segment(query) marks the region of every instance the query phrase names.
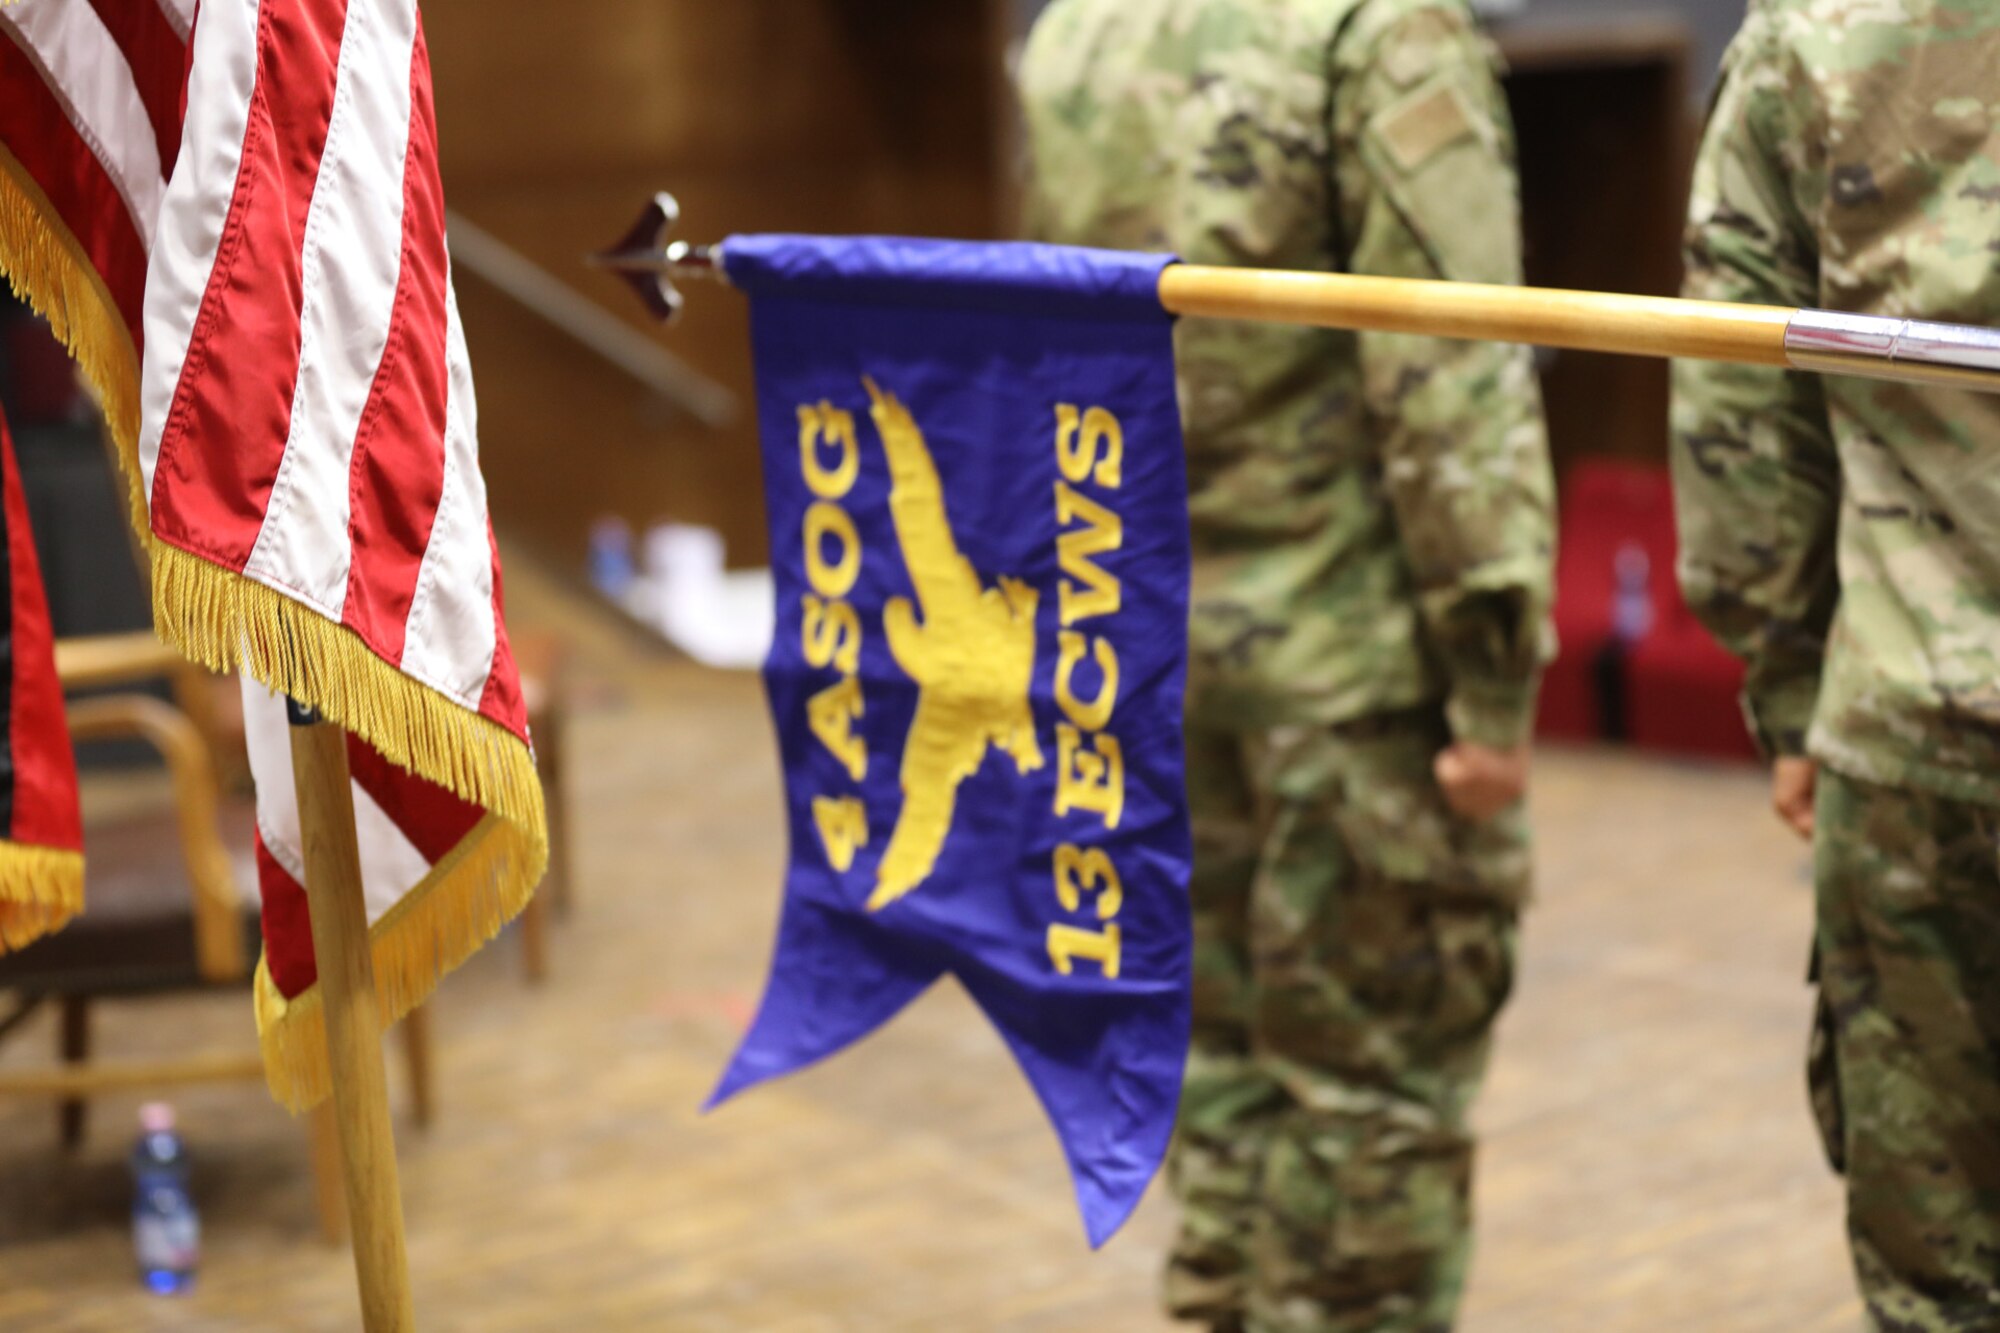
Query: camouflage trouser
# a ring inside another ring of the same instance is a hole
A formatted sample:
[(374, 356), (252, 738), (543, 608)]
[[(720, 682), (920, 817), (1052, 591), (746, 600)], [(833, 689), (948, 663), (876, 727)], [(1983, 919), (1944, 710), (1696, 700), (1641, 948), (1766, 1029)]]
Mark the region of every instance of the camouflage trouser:
[(1867, 784), (1822, 770), (1816, 798), (1817, 965), (1820, 1001), (1809, 1068), (1813, 1102), (1830, 1158), (1847, 1179), (1848, 1227), (1856, 1271), (1876, 1329), (1889, 1333), (1960, 1333), (2000, 1329), (2000, 862), (2000, 809)]
[(1517, 912), (1528, 882), (1527, 828), (1519, 813), (1477, 826), (1449, 814), (1430, 774), (1445, 728), (1433, 709), (1337, 728), (1247, 734), (1212, 731), (1190, 718), (1189, 779), (1196, 842), (1194, 1038), (1170, 1176), (1185, 1216), (1165, 1282), (1171, 1312), (1215, 1327), (1305, 1333), (1428, 1333), (1449, 1328), (1468, 1264), (1472, 1146), (1465, 1117), (1486, 1065), (1491, 1026), (1511, 987)]

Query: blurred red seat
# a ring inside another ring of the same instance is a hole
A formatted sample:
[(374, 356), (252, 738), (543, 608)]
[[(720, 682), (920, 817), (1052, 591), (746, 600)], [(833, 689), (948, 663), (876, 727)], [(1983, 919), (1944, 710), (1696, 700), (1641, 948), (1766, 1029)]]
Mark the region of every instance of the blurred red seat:
[[(1682, 601), (1675, 574), (1676, 542), (1670, 477), (1663, 465), (1610, 459), (1588, 459), (1571, 467), (1561, 486), (1555, 618), (1561, 649), (1545, 680), (1537, 731), (1543, 738), (1584, 739), (1604, 737), (1613, 712), (1622, 713), (1623, 739), (1649, 748), (1732, 757), (1755, 755), (1736, 702), (1742, 667), (1713, 641)], [(1644, 587), (1651, 618), (1644, 635), (1624, 648), (1622, 659), (1607, 667), (1604, 656), (1613, 645), (1620, 554), (1635, 551), (1645, 556)], [(1622, 710), (1606, 698), (1607, 685), (1622, 695)]]

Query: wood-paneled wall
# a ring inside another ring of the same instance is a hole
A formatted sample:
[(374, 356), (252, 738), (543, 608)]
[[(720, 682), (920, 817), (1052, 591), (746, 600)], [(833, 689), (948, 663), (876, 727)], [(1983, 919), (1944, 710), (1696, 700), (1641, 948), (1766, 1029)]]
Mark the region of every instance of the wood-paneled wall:
[[(1511, 66), (1507, 89), (1519, 141), (1527, 279), (1531, 285), (1675, 296), (1680, 280), (1679, 238), (1684, 218), (1692, 124), (1687, 98), (1692, 45), (1689, 27), (1676, 17), (1617, 16), (1514, 23), (1500, 29), (1500, 45)], [(1552, 449), (1559, 472), (1582, 457), (1605, 454), (1647, 461), (1664, 460), (1667, 448), (1668, 366), (1664, 361), (1563, 351), (1541, 354), (1542, 380)]]
[(639, 387), (466, 271), (456, 277), (480, 393), (482, 449), (497, 522), (511, 533), (580, 566), (590, 519), (615, 512), (639, 527), (666, 518), (709, 524), (725, 532), (733, 564), (763, 560), (744, 301), (728, 292), (696, 290), (677, 329), (653, 331), (619, 282), (582, 264), (583, 254), (618, 237), (654, 190), (671, 189), (684, 204), (683, 236), (708, 241), (735, 231), (792, 230), (990, 236), (1001, 223), (1003, 185), (1000, 46), (1006, 6), (993, 0), (611, 0), (555, 5), (516, 0), (430, 0), (426, 7), (447, 196), (454, 208), (736, 392), (744, 408), (738, 425), (718, 433), (664, 411)]
[[(737, 393), (743, 411), (734, 427), (716, 432), (665, 410), (634, 383), (467, 272), (457, 278), (481, 396), (481, 435), (495, 515), (502, 528), (580, 569), (591, 519), (617, 513), (638, 527), (668, 518), (719, 527), (735, 564), (761, 562), (764, 552), (744, 300), (697, 286), (678, 328), (652, 329), (622, 285), (581, 258), (622, 233), (644, 199), (665, 187), (682, 199), (684, 237), (711, 241), (735, 231), (893, 232), (971, 237), (1003, 234), (1010, 223), (1014, 150), (1003, 53), (1013, 34), (1008, 0), (596, 0), (556, 7), (519, 0), (428, 0), (427, 10), (447, 193), (456, 209)], [(1690, 40), (1683, 23), (1627, 19), (1509, 23), (1500, 34), (1516, 69), (1509, 86), (1521, 139), (1531, 282), (1667, 294), (1677, 285), (1676, 239), (1684, 192)], [(1658, 364), (1569, 353), (1546, 366), (1552, 436), (1561, 462), (1594, 452), (1658, 458), (1665, 446), (1665, 368)]]

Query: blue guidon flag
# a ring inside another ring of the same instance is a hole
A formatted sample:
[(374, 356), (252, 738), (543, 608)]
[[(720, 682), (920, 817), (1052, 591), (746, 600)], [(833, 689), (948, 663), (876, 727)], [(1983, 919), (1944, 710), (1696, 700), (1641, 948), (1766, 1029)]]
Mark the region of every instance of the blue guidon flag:
[(750, 296), (778, 626), (765, 673), (785, 773), (790, 855), (776, 957), (761, 1008), (713, 1100), (826, 1057), (871, 1032), (948, 972), (962, 983), (1013, 1049), (1063, 1143), (1092, 1245), (1123, 1224), (1157, 1170), (1172, 1132), (1189, 1035), (1190, 855), (1182, 731), (1189, 562), (1185, 479), (1169, 317), (1156, 298), (1164, 258), (1044, 246), (865, 238), (732, 236), (722, 250), (729, 278)]

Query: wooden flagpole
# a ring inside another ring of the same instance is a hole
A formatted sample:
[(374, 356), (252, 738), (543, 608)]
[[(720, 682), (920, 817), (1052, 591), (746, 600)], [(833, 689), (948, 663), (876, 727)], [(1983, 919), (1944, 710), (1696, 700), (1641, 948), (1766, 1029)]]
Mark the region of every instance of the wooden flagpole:
[(1290, 271), (1229, 268), (1176, 264), (1163, 270), (1158, 287), (1163, 308), (1180, 315), (1314, 325), (1326, 327), (1520, 343), (1552, 347), (1659, 357), (1678, 357), (1780, 366), (1789, 365), (1785, 334), (1798, 312), (1793, 309), (1630, 295)]
[[(1157, 287), (1162, 308), (1177, 315), (1493, 341), (1632, 355), (1732, 362), (2000, 393), (2000, 330), (1882, 316), (1608, 293), (1175, 263), (1162, 270)], [(729, 241), (710, 246), (667, 240), (680, 215), (673, 196), (661, 192), (644, 210), (626, 237), (591, 260), (624, 276), (657, 319), (672, 320), (683, 303), (672, 279), (684, 275), (728, 279)]]
[(414, 1333), (415, 1323), (409, 1281), (402, 1208), (382, 1050), (382, 1030), (373, 971), (344, 731), (294, 702), (288, 702), (293, 768), (300, 819), (312, 936), (325, 1023), (333, 1104), (341, 1153), (345, 1192), (365, 1333)]

